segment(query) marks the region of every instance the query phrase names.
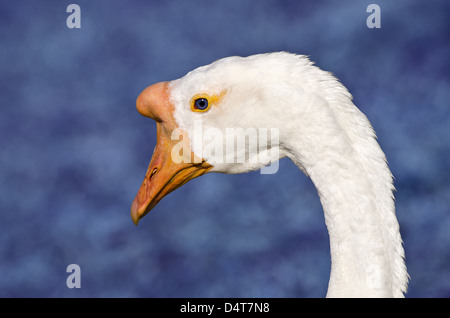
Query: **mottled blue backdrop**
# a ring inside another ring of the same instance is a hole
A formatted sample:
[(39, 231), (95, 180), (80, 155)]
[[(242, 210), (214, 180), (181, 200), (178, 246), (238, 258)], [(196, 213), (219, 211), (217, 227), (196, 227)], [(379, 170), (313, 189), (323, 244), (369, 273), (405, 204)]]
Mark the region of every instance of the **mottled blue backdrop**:
[[(282, 160), (278, 174), (209, 175), (196, 179), (167, 197), (135, 227), (129, 215), (130, 205), (142, 181), (155, 144), (155, 123), (136, 112), (134, 100), (145, 87), (155, 82), (181, 77), (190, 70), (223, 57), (284, 50), (309, 56), (322, 68), (332, 72), (349, 88), (357, 105), (371, 120), (395, 177), (397, 212), (405, 245), (408, 269), (412, 279), (407, 297), (450, 297), (450, 1), (401, 0), (341, 1), (240, 1), (100, 1), (74, 0), (81, 8), (81, 29), (68, 29), (66, 23), (68, 1), (1, 1), (0, 9), (0, 297), (322, 297), (326, 293), (330, 268), (329, 243), (321, 206), (314, 185), (287, 159)], [(66, 288), (66, 267), (73, 263), (81, 266), (81, 289)], [(381, 6), (381, 29), (368, 29), (366, 7), (373, 2)]]

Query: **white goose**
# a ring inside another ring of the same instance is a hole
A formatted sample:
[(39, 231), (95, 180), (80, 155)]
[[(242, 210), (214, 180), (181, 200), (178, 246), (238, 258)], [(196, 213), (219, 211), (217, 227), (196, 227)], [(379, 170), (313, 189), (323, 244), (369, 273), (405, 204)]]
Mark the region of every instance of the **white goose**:
[[(331, 268), (327, 297), (403, 297), (406, 291), (408, 280), (401, 237), (395, 211), (392, 176), (370, 123), (366, 117), (352, 102), (352, 96), (333, 75), (318, 68), (304, 56), (281, 52), (243, 57), (228, 57), (199, 68), (176, 80), (154, 84), (145, 89), (137, 99), (137, 109), (141, 114), (157, 121), (157, 143), (146, 176), (132, 205), (131, 215), (135, 224), (166, 195), (190, 180), (207, 172), (240, 173), (256, 170), (282, 157), (289, 157), (314, 183), (320, 197), (330, 238)], [(219, 144), (224, 145), (231, 128), (277, 128), (279, 133), (279, 142), (268, 145), (267, 149), (249, 146), (235, 151), (244, 151), (246, 162), (219, 160), (212, 150)], [(214, 139), (204, 134), (209, 128), (215, 129)], [(249, 160), (261, 157), (263, 151), (267, 160)], [(195, 127), (200, 119), (202, 124), (202, 130)]]

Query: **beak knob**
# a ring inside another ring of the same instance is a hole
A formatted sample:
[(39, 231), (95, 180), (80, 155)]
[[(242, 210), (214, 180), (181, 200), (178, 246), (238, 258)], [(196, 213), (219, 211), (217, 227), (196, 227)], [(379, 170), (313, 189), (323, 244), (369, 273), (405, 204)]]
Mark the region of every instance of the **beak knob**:
[(139, 113), (144, 116), (149, 117), (153, 119), (158, 122), (164, 121), (171, 115), (167, 113), (172, 111), (171, 105), (169, 99), (168, 86), (168, 82), (161, 82), (152, 85), (146, 88), (138, 97), (136, 102), (136, 106)]

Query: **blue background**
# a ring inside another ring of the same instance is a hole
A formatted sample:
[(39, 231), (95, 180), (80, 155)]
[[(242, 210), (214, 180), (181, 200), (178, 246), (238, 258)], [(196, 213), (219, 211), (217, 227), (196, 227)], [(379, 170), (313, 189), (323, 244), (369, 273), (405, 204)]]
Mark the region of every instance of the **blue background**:
[[(450, 62), (450, 2), (444, 1), (242, 1), (78, 1), (81, 8), (81, 29), (67, 29), (66, 1), (1, 1), (0, 9), (0, 297), (323, 297), (326, 293), (330, 267), (329, 244), (321, 206), (314, 185), (289, 161), (283, 158), (277, 175), (262, 175), (257, 172), (239, 175), (210, 174), (194, 180), (167, 197), (135, 227), (129, 215), (130, 205), (144, 177), (155, 143), (155, 123), (136, 112), (135, 99), (146, 86), (159, 81), (179, 78), (192, 69), (223, 57), (284, 50), (309, 56), (323, 69), (333, 72), (353, 94), (356, 104), (371, 120), (395, 177), (397, 213), (405, 246), (408, 269), (411, 278), (408, 297), (450, 297)], [(73, 262), (81, 266), (81, 289), (66, 288), (66, 267)], [(373, 2), (381, 6), (381, 29), (368, 29), (366, 7)]]

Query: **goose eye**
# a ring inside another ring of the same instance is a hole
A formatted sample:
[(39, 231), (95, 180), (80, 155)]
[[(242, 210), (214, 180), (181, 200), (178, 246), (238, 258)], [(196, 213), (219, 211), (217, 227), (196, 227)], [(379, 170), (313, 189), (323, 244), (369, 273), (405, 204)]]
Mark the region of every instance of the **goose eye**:
[(209, 104), (207, 99), (205, 98), (197, 98), (194, 102), (194, 107), (196, 110), (203, 111), (207, 109)]
[(195, 112), (206, 112), (210, 110), (213, 106), (217, 105), (221, 98), (224, 94), (224, 92), (223, 92), (219, 95), (210, 95), (203, 93), (197, 94), (192, 97), (190, 101), (191, 110)]

